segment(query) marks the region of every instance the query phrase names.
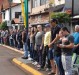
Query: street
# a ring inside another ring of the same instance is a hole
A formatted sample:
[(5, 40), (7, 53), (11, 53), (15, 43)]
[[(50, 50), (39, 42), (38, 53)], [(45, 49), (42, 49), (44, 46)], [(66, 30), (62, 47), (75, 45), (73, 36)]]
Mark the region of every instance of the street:
[(27, 72), (24, 72), (19, 68), (13, 64), (11, 60), (16, 57), (22, 56), (21, 55), (21, 54), (10, 50), (2, 46), (0, 46), (0, 75), (32, 75)]

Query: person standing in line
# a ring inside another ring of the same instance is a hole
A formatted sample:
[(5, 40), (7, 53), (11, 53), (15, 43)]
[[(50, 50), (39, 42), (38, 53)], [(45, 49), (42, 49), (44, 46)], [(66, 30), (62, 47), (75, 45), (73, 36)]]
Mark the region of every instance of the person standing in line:
[[(53, 40), (57, 42), (54, 43), (54, 58), (56, 62), (56, 75), (65, 75), (64, 72), (63, 65), (62, 67), (61, 55), (62, 53), (61, 48), (60, 48), (56, 45), (61, 44), (62, 44), (62, 39), (64, 38), (63, 33), (64, 32), (59, 31), (59, 35), (57, 35), (55, 36), (57, 37)], [(56, 39), (57, 39), (57, 41), (55, 40)]]
[(40, 25), (38, 25), (37, 28), (38, 31), (35, 37), (35, 41), (37, 53), (37, 61), (38, 63), (37, 68), (40, 67), (41, 67), (42, 63), (42, 52), (43, 42), (44, 32), (42, 30), (42, 26)]
[(34, 27), (34, 41), (33, 39), (34, 45), (33, 56), (33, 63), (31, 64), (37, 65), (37, 53), (35, 41), (35, 37), (37, 33), (37, 27)]
[(19, 51), (22, 47), (22, 34), (20, 30), (18, 30), (16, 37), (16, 39), (18, 44), (17, 47)]
[(34, 61), (34, 49), (35, 37), (36, 33), (34, 32), (34, 28), (32, 26), (31, 30), (30, 39), (30, 56)]
[(4, 44), (4, 39), (3, 39), (5, 35), (5, 31), (3, 29), (1, 32), (1, 44)]
[(51, 19), (50, 24), (51, 22), (51, 41), (49, 45), (48, 44), (49, 48), (49, 57), (52, 69), (50, 73), (47, 74), (50, 75), (57, 73), (55, 71), (55, 69), (54, 56), (54, 44), (53, 40), (55, 39), (56, 35), (58, 35), (61, 28), (59, 27), (57, 23), (58, 21), (55, 19)]
[(1, 29), (0, 31), (0, 45), (1, 43)]
[(48, 53), (49, 49), (48, 44), (50, 43), (51, 39), (51, 35), (50, 24), (46, 24), (45, 26), (45, 30), (44, 41), (44, 47), (42, 57), (42, 63), (41, 68), (38, 69), (40, 70), (44, 70), (44, 69), (46, 62), (46, 56), (47, 58), (47, 67), (46, 71), (50, 70), (51, 67), (49, 58), (48, 57)]
[(15, 28), (13, 35), (14, 47), (17, 47), (17, 43), (16, 38), (17, 30)]
[(26, 36), (26, 30), (24, 29), (22, 33), (22, 41), (23, 45), (24, 55), (22, 58), (23, 59), (28, 59), (28, 47), (27, 42), (28, 36)]
[(21, 42), (20, 30), (17, 30), (16, 39), (17, 43), (17, 47), (19, 51), (20, 49), (20, 45), (21, 47), (20, 40)]
[[(77, 57), (78, 54), (79, 56), (79, 25), (76, 25), (75, 27), (75, 31), (76, 32), (72, 33), (72, 35), (74, 38), (74, 42), (73, 55), (72, 60), (72, 64), (75, 64)], [(74, 58), (74, 59), (73, 60), (73, 58)]]
[(62, 44), (59, 44), (58, 47), (60, 47), (62, 50), (62, 62), (65, 73), (65, 75), (72, 75), (72, 56), (73, 50), (72, 50), (74, 47), (74, 37), (71, 35), (70, 34), (67, 28), (68, 27), (63, 27), (63, 29), (62, 27), (60, 31), (63, 32), (63, 36), (65, 36), (62, 40)]
[(75, 27), (75, 31), (72, 35), (74, 38), (74, 45), (75, 43), (74, 48), (74, 52), (79, 55), (79, 25), (76, 25)]
[(10, 46), (14, 47), (12, 46), (14, 46), (13, 37), (13, 31), (14, 30), (10, 31), (9, 42), (10, 42)]

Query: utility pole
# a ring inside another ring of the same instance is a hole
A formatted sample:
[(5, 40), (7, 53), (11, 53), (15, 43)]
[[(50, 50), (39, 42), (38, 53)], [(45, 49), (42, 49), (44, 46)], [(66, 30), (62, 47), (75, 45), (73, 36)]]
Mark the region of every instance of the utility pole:
[(74, 12), (74, 0), (72, 0), (72, 18), (73, 20)]
[(72, 25), (73, 27), (73, 22), (74, 10), (74, 0), (72, 0), (72, 12), (71, 16), (72, 14), (71, 23), (71, 34), (73, 32)]
[(9, 18), (11, 22), (11, 17), (12, 19), (11, 14), (11, 4), (12, 0), (8, 0), (9, 4), (9, 9), (10, 13), (9, 11)]
[[(11, 21), (9, 21), (11, 25), (12, 16), (11, 15), (11, 4), (12, 0), (8, 0), (9, 4), (9, 19)], [(12, 26), (13, 25), (9, 26), (9, 29), (13, 28), (12, 27)]]
[(24, 0), (25, 12), (26, 18), (25, 16), (26, 20), (26, 31), (28, 36), (28, 0)]

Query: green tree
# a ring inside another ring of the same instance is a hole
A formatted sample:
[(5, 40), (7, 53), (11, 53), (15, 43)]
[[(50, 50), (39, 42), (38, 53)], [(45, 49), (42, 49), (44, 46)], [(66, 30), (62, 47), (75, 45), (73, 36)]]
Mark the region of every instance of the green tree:
[(5, 30), (9, 29), (8, 28), (7, 23), (7, 21), (6, 21), (1, 24), (0, 25), (0, 29)]
[(55, 12), (51, 13), (51, 18), (53, 18), (57, 19), (59, 23), (69, 23), (70, 21), (70, 15), (69, 15), (66, 13), (53, 13)]

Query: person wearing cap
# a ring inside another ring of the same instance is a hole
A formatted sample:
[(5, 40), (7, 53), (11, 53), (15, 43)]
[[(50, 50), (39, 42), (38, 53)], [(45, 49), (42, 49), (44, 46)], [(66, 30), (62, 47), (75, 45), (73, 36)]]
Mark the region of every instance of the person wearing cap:
[[(50, 24), (51, 22), (51, 41), (49, 45), (48, 45), (50, 49), (49, 50), (49, 57), (52, 69), (50, 73), (47, 73), (50, 75), (55, 74), (55, 69), (54, 56), (54, 42), (55, 44), (54, 40), (57, 35), (58, 35), (61, 28), (60, 27), (57, 23), (58, 21), (55, 19), (51, 19)], [(55, 41), (56, 41), (56, 40), (55, 39)]]
[(48, 44), (50, 43), (51, 37), (50, 24), (46, 24), (45, 26), (45, 30), (44, 41), (44, 46), (42, 58), (44, 59), (42, 59), (42, 63), (41, 68), (38, 69), (43, 70), (44, 70), (45, 65), (46, 61), (46, 56), (47, 58), (47, 67), (46, 71), (50, 70), (51, 66), (50, 64), (50, 60), (48, 58), (48, 51), (49, 49)]

